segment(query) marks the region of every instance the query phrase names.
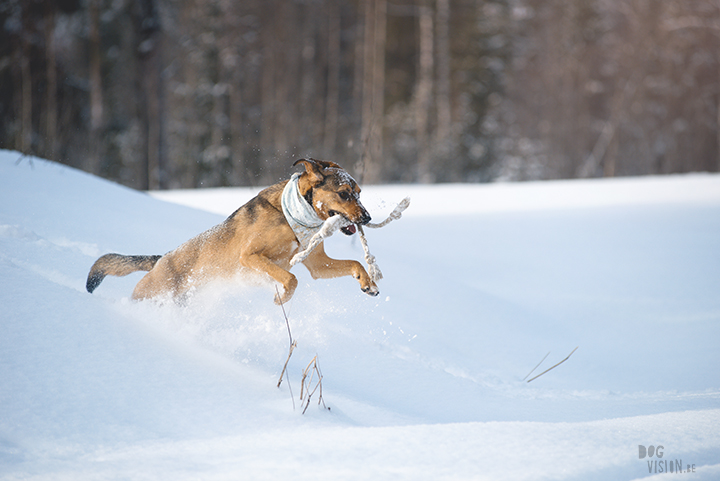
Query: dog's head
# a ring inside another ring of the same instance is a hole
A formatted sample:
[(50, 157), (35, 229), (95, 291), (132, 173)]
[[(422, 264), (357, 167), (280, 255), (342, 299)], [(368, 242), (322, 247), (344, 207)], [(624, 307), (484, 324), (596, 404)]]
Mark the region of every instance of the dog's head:
[(359, 200), (360, 188), (352, 177), (338, 165), (332, 162), (310, 159), (299, 159), (293, 165), (303, 164), (305, 171), (299, 179), (299, 187), (300, 193), (314, 209), (320, 218), (324, 220), (338, 213), (354, 224), (341, 229), (347, 235), (352, 235), (356, 232), (355, 224), (364, 225), (371, 221), (371, 217)]

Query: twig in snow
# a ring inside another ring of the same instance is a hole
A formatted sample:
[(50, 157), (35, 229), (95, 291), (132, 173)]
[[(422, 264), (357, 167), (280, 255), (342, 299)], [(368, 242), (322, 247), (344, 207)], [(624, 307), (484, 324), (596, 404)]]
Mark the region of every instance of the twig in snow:
[(15, 163), (16, 166), (20, 164), (23, 160), (27, 158), (30, 166), (34, 171), (34, 166), (33, 159), (29, 154), (25, 153), (21, 153), (21, 155)]
[[(281, 301), (281, 307), (288, 331), (290, 342), (289, 352), (277, 384), (278, 389), (282, 382), (283, 376), (286, 376), (288, 379), (288, 385), (293, 405), (293, 409), (295, 409), (294, 397), (292, 391), (291, 385), (289, 379), (289, 375), (287, 372), (287, 366), (294, 349), (297, 345), (297, 342), (292, 339), (288, 318), (284, 308), (284, 306)], [(276, 285), (276, 291), (278, 295), (279, 299), (280, 297), (279, 291)]]
[(522, 379), (524, 381), (541, 365), (548, 356), (550, 353), (549, 351), (534, 368)]
[[(303, 375), (301, 383), (301, 391), (300, 398), (302, 403), (305, 394), (307, 394), (307, 398), (305, 401), (305, 406), (302, 412), (304, 414), (309, 406), (312, 395), (319, 390), (318, 405), (323, 404), (323, 407), (329, 410), (325, 404), (322, 395), (322, 379), (323, 377), (318, 364), (316, 355), (307, 366), (303, 372)], [(311, 389), (315, 373), (317, 373), (318, 378), (314, 388)], [(308, 379), (308, 374), (310, 374), (310, 378)]]
[[(283, 376), (286, 376), (286, 370), (291, 356), (294, 349), (297, 345), (297, 341), (293, 341), (290, 346), (288, 356), (286, 360), (280, 376), (277, 385), (279, 388), (282, 382)], [(290, 388), (289, 379), (288, 377), (288, 379), (288, 384)], [(290, 387), (291, 394), (292, 396), (292, 392)]]
[(564, 362), (577, 350), (579, 346), (574, 349), (571, 352), (566, 358), (551, 367), (534, 377), (527, 381), (528, 383), (548, 372), (558, 366)]
[[(289, 336), (291, 346), (293, 343), (293, 341), (291, 333), (287, 314), (284, 308), (284, 304), (280, 301), (280, 306), (282, 310), (283, 314), (286, 324)], [(277, 285), (275, 285), (277, 296), (278, 294), (278, 299), (280, 299), (280, 294)]]

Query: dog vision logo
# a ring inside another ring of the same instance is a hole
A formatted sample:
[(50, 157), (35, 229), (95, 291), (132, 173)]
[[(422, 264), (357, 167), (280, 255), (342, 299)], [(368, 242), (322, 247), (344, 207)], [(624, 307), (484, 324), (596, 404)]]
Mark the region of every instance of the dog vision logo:
[(647, 459), (648, 472), (653, 474), (658, 473), (695, 473), (695, 464), (691, 464), (683, 465), (682, 459), (664, 459), (665, 449), (662, 445), (655, 446), (651, 445), (647, 447), (643, 445), (638, 445), (639, 459)]

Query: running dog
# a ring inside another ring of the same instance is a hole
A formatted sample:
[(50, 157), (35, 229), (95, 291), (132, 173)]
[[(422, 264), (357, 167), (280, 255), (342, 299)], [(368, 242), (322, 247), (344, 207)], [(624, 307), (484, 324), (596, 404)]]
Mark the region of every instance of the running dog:
[[(150, 271), (137, 283), (131, 298), (138, 300), (166, 296), (177, 298), (184, 296), (192, 288), (217, 278), (229, 278), (242, 271), (255, 271), (266, 275), (283, 286), (283, 291), (276, 294), (274, 301), (279, 304), (287, 302), (293, 295), (298, 283), (297, 278), (289, 271), (292, 257), (307, 246), (312, 235), (319, 230), (325, 220), (335, 215), (342, 215), (350, 224), (341, 230), (347, 235), (356, 233), (356, 225), (365, 225), (372, 219), (359, 200), (360, 188), (352, 177), (336, 163), (311, 159), (299, 159), (293, 165), (303, 164), (305, 172), (294, 174), (291, 179), (268, 187), (232, 214), (222, 223), (191, 239), (163, 256), (129, 256), (117, 254), (107, 254), (99, 258), (90, 269), (86, 285), (87, 291), (92, 293), (107, 275), (124, 276), (137, 271)], [(351, 276), (358, 280), (362, 291), (372, 296), (380, 294), (377, 286), (360, 263), (353, 260), (338, 260), (328, 257), (321, 242), (303, 262), (314, 279)]]

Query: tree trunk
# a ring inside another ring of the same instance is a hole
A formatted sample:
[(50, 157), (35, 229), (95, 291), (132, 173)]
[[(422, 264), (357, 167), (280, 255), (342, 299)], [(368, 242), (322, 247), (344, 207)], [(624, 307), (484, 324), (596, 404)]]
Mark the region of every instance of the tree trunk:
[(278, 40), (277, 44), (282, 48), (275, 51), (276, 59), (276, 67), (283, 73), (276, 78), (275, 99), (275, 116), (274, 149), (273, 156), (287, 156), (291, 147), (291, 142), (296, 139), (297, 126), (293, 124), (295, 117), (296, 106), (301, 101), (297, 93), (297, 86), (299, 82), (299, 70), (301, 49), (298, 45), (302, 46), (302, 40), (294, 36), (293, 25), (295, 20), (296, 6), (293, 2), (281, 2), (277, 13), (275, 35)]
[(372, 83), (373, 73), (374, 40), (375, 36), (374, 5), (377, 0), (364, 0), (364, 21), (363, 43), (362, 54), (363, 52), (362, 83), (361, 140), (363, 144), (361, 158), (361, 169), (359, 173), (359, 182), (363, 183), (366, 175), (371, 154), (370, 151), (371, 145), (370, 132), (373, 120), (372, 116), (375, 108), (373, 96)]
[(360, 0), (358, 3), (357, 15), (354, 27), (354, 46), (352, 98), (352, 110), (355, 114), (353, 117), (352, 132), (356, 135), (348, 140), (348, 149), (358, 157), (353, 167), (355, 176), (361, 182), (363, 177), (367, 143), (364, 134), (364, 124), (365, 120), (362, 116), (363, 108), (364, 81), (365, 75), (365, 47), (366, 42), (365, 37), (367, 33), (366, 23), (368, 19), (366, 14), (367, 6), (371, 0)]
[(373, 102), (375, 106), (373, 122), (376, 128), (370, 129), (372, 153), (370, 166), (368, 170), (370, 183), (381, 181), (383, 165), (386, 161), (383, 157), (385, 97), (385, 56), (386, 40), (387, 6), (386, 0), (376, 0), (375, 13), (375, 37), (373, 71)]
[(261, 97), (261, 136), (260, 140), (261, 150), (261, 159), (273, 154), (274, 148), (273, 144), (275, 125), (275, 92), (276, 88), (275, 79), (276, 50), (275, 46), (276, 42), (275, 30), (276, 14), (273, 2), (266, 2), (263, 7), (263, 11), (261, 31), (262, 39), (262, 74)]
[[(244, 185), (249, 182), (244, 156), (244, 146), (250, 139), (243, 139), (243, 113), (244, 101), (242, 92), (243, 74), (242, 64), (240, 60), (240, 46), (232, 41), (232, 36), (228, 33), (236, 29), (239, 22), (239, 17), (237, 13), (239, 6), (234, 2), (230, 2), (223, 22), (224, 36), (223, 47), (225, 51), (221, 56), (222, 77), (227, 86), (228, 117), (229, 121), (228, 130), (230, 138), (230, 162), (232, 171), (229, 180), (232, 185)], [(250, 8), (255, 11), (254, 4)]]
[(161, 97), (160, 62), (159, 45), (155, 45), (147, 57), (142, 60), (144, 76), (143, 87), (145, 92), (146, 102), (144, 117), (146, 126), (147, 144), (147, 182), (144, 188), (151, 190), (156, 190), (162, 188), (163, 180), (161, 156), (162, 147), (161, 142)]
[(57, 148), (57, 71), (54, 36), (55, 26), (56, 4), (54, 0), (45, 0), (45, 13), (44, 17), (45, 29), (46, 63), (47, 95), (45, 116), (45, 157), (51, 160), (55, 160)]
[(99, 175), (101, 171), (100, 161), (101, 133), (103, 118), (102, 80), (101, 61), (101, 51), (99, 25), (99, 8), (98, 4), (99, 0), (88, 0), (89, 27), (89, 73), (90, 95), (90, 146), (88, 171)]
[[(304, 155), (313, 152), (319, 152), (323, 144), (324, 128), (323, 124), (325, 96), (320, 94), (321, 88), (318, 88), (318, 80), (323, 78), (317, 75), (316, 66), (323, 65), (319, 59), (322, 55), (321, 49), (316, 48), (316, 38), (322, 30), (322, 22), (325, 16), (320, 16), (307, 5), (300, 6), (301, 15), (299, 15), (301, 28), (297, 35), (301, 48), (299, 57), (302, 61), (299, 66), (299, 95), (295, 95), (297, 109), (291, 117), (290, 122), (294, 130), (294, 135), (291, 139), (292, 146), (303, 150), (297, 154)], [(298, 89), (298, 82), (294, 82), (294, 87)], [(297, 25), (297, 20), (293, 25)]]
[(437, 117), (436, 142), (441, 151), (444, 152), (450, 139), (451, 129), (450, 73), (449, 17), (450, 15), (449, 0), (437, 0), (436, 7), (437, 53)]
[(29, 5), (21, 6), (22, 11), (21, 16), (22, 28), (20, 34), (21, 47), (20, 56), (21, 84), (22, 84), (21, 107), (21, 133), (20, 150), (25, 154), (30, 154), (32, 150), (32, 80), (30, 60), (31, 58), (31, 49), (29, 37), (31, 34)]
[(324, 148), (324, 153), (327, 158), (334, 158), (337, 139), (339, 96), (340, 64), (340, 20), (339, 7), (336, 2), (331, 1), (329, 6), (328, 21), (327, 89), (325, 109)]
[(147, 190), (155, 190), (161, 187), (161, 91), (161, 80), (160, 76), (161, 64), (161, 31), (158, 12), (154, 0), (140, 0), (138, 4), (140, 8), (139, 13), (139, 23), (140, 27), (138, 49), (140, 68), (141, 95), (144, 100), (141, 109), (141, 116), (143, 127), (145, 166), (143, 170), (143, 178), (141, 188)]
[(419, 47), (420, 53), (419, 72), (415, 95), (415, 113), (418, 171), (418, 179), (422, 182), (431, 182), (435, 179), (432, 172), (430, 147), (428, 141), (428, 124), (433, 82), (433, 18), (431, 8), (422, 4), (419, 9)]
[(386, 0), (370, 0), (366, 1), (365, 20), (364, 53), (364, 82), (362, 106), (362, 115), (363, 123), (361, 136), (364, 142), (363, 165), (362, 179), (371, 183), (379, 180), (381, 175), (383, 147), (385, 68), (386, 19)]

